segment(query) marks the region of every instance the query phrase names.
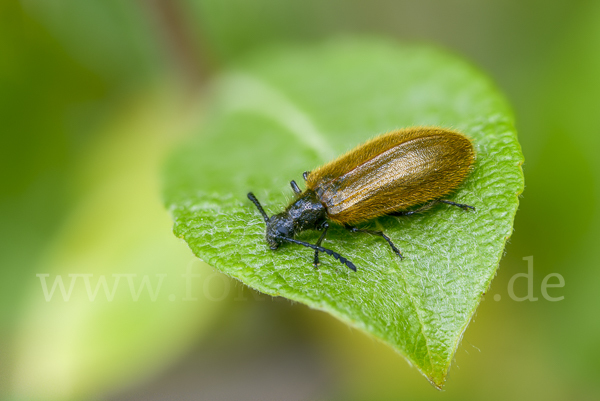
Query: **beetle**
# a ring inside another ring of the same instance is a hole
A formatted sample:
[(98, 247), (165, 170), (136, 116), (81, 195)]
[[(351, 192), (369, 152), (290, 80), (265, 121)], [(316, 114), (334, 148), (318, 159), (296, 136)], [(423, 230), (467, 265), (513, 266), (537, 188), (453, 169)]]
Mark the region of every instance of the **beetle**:
[[(335, 251), (320, 246), (331, 222), (343, 226), (352, 232), (366, 233), (382, 237), (389, 245), (394, 253), (402, 259), (402, 254), (389, 237), (380, 231), (357, 228), (355, 225), (384, 215), (407, 216), (427, 210), (437, 203), (443, 203), (467, 210), (476, 210), (473, 206), (453, 202), (443, 198), (458, 188), (471, 171), (475, 158), (475, 153), (470, 139), (458, 132), (436, 127), (413, 127), (390, 132), (374, 138), (315, 170), (302, 173), (307, 187), (303, 192), (294, 180), (290, 184), (297, 197), (284, 211), (269, 217), (252, 191), (247, 196), (260, 212), (266, 224), (266, 240), (271, 249), (275, 250), (284, 242), (298, 244), (314, 250), (314, 266), (319, 265), (319, 251), (328, 254), (356, 272), (356, 265)], [(306, 230), (323, 230), (315, 245), (295, 238), (296, 234)]]

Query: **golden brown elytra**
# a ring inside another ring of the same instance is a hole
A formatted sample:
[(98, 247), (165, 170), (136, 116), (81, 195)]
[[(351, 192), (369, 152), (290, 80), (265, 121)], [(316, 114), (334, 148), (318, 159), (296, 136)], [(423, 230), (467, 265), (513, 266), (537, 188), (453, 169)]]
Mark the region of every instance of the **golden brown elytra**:
[[(329, 226), (328, 221), (342, 225), (354, 232), (365, 232), (383, 237), (399, 257), (403, 256), (390, 239), (383, 232), (356, 228), (351, 225), (385, 215), (410, 215), (424, 210), (439, 202), (474, 210), (472, 206), (441, 199), (455, 190), (464, 180), (469, 173), (475, 159), (475, 153), (470, 140), (461, 133), (436, 127), (417, 127), (398, 130), (377, 137), (357, 147), (336, 159), (310, 172), (305, 172), (306, 188), (303, 192), (293, 180), (291, 186), (298, 196), (283, 212), (269, 217), (253, 194), (249, 192), (248, 197), (256, 206), (267, 224), (266, 239), (272, 249), (276, 249), (283, 241), (299, 244), (315, 250), (314, 265), (319, 264), (318, 252), (324, 252), (337, 259), (356, 272), (354, 264), (336, 252), (320, 246)], [(294, 239), (295, 234), (310, 229), (324, 230), (316, 245)], [(422, 206), (415, 210), (409, 210), (416, 206)]]

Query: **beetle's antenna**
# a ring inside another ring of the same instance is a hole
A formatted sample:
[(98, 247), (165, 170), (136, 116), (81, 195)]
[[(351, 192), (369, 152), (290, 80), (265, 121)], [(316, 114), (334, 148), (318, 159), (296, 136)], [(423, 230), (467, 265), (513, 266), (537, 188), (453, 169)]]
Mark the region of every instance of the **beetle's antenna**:
[(293, 179), (290, 183), (291, 186), (293, 190), (296, 194), (300, 194), (302, 192), (300, 188), (299, 188), (297, 184)]
[(255, 205), (258, 209), (260, 213), (261, 213), (263, 217), (265, 222), (269, 222), (269, 218), (258, 200), (254, 195), (254, 194), (250, 192), (250, 193), (247, 194), (247, 196)]
[(314, 249), (314, 250), (325, 253), (333, 257), (338, 260), (352, 270), (356, 272), (357, 270), (354, 264), (336, 252), (332, 251), (332, 250), (315, 245), (311, 244), (307, 242), (297, 240), (292, 238), (286, 237), (281, 236), (280, 239)]

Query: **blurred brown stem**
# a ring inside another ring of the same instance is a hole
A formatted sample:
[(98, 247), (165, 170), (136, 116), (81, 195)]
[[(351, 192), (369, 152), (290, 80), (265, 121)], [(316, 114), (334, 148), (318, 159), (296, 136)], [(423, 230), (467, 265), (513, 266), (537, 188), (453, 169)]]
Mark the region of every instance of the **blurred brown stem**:
[(189, 29), (188, 22), (184, 15), (182, 3), (178, 0), (141, 0), (141, 5), (150, 10), (155, 19), (164, 39), (164, 45), (177, 74), (183, 82), (183, 86), (188, 91), (195, 92), (202, 84), (210, 69), (207, 62), (208, 58), (201, 40), (194, 39)]

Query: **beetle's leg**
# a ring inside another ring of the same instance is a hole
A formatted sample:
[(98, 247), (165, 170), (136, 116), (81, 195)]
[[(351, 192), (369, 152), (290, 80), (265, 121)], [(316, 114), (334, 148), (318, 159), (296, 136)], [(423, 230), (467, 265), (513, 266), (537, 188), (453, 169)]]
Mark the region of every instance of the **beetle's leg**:
[(433, 206), (438, 203), (437, 199), (417, 209), (408, 211), (398, 211), (389, 213), (388, 215), (393, 216), (408, 216), (419, 213), (425, 211), (429, 209)]
[[(316, 246), (320, 247), (322, 242), (324, 239), (328, 230), (329, 226), (327, 222), (324, 222), (321, 227), (323, 231), (316, 243)], [(315, 268), (319, 265), (319, 259), (318, 254), (319, 250), (315, 249), (314, 258), (313, 264)]]
[(310, 171), (307, 171), (303, 172), (303, 177), (305, 181), (307, 180), (308, 176), (311, 172)]
[(401, 253), (388, 236), (383, 233), (382, 231), (378, 231), (365, 229), (361, 229), (354, 227), (350, 226), (346, 226), (347, 229), (354, 233), (359, 232), (367, 233), (373, 235), (377, 235), (383, 237), (388, 243), (394, 252), (395, 253), (401, 258), (402, 261), (403, 257)]
[(475, 207), (469, 205), (456, 203), (451, 201), (445, 200), (438, 200), (438, 202), (450, 205), (459, 207), (466, 211), (469, 209), (475, 211)]
[(296, 194), (300, 194), (302, 192), (300, 188), (299, 188), (297, 184), (293, 179), (290, 183), (291, 186), (293, 190)]
[(419, 209), (410, 211), (400, 211), (392, 212), (387, 215), (392, 216), (400, 217), (403, 216), (408, 216), (424, 211), (424, 209), (420, 208)]
[(388, 215), (393, 216), (408, 216), (425, 211), (429, 209), (435, 205), (439, 203), (449, 204), (450, 205), (459, 207), (466, 211), (470, 209), (475, 211), (475, 207), (469, 205), (456, 203), (451, 201), (444, 200), (438, 199), (440, 200), (435, 200), (417, 209), (408, 211), (398, 211), (389, 213)]

